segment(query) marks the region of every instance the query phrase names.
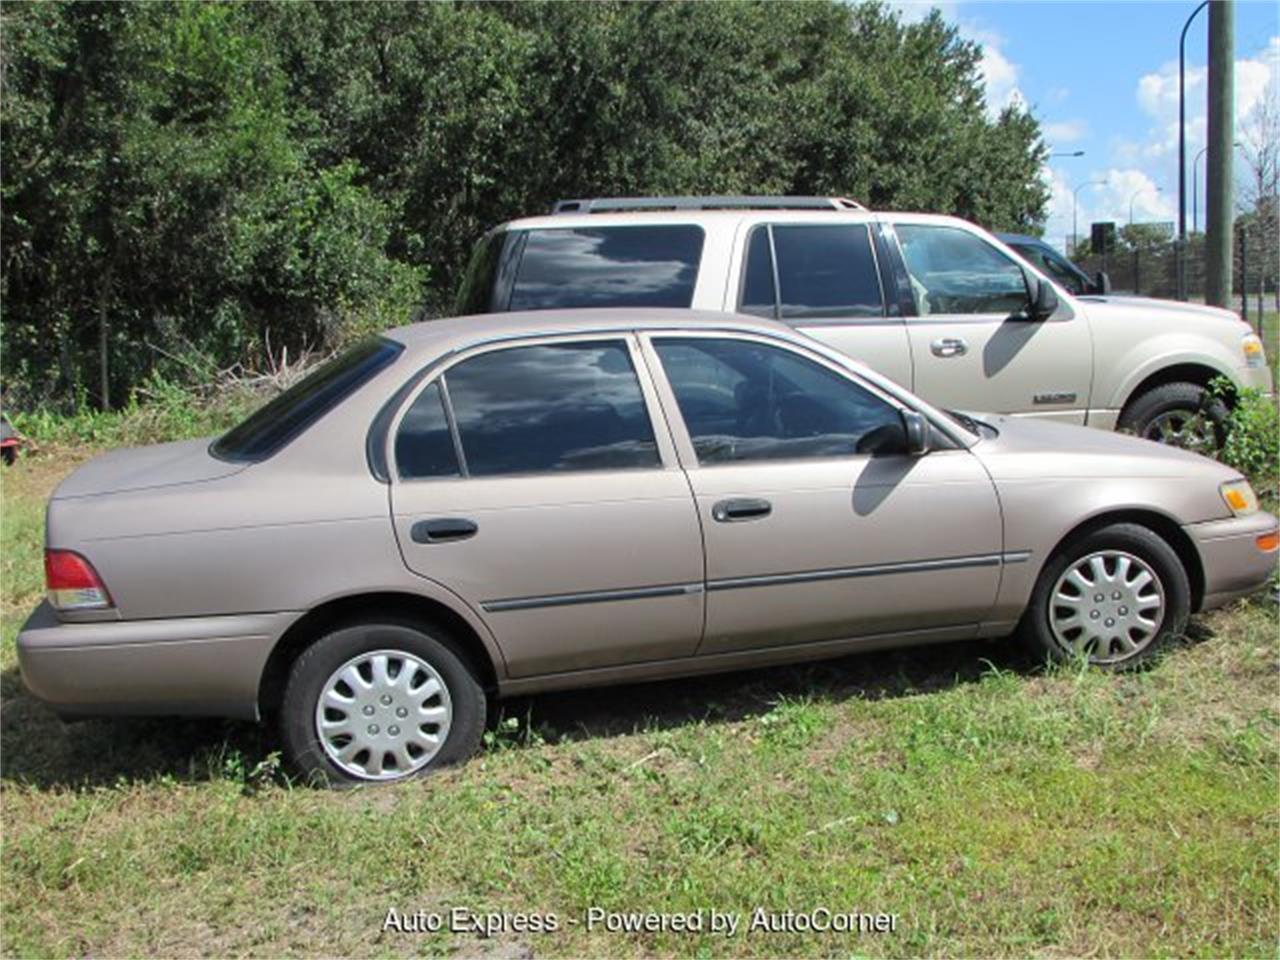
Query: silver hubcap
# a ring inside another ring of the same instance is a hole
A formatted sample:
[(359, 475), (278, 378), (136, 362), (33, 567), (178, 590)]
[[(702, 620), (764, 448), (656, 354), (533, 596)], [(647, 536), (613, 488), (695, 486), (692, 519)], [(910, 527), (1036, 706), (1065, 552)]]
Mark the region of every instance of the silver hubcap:
[(1091, 662), (1117, 662), (1136, 655), (1154, 639), (1163, 621), (1165, 602), (1162, 584), (1153, 569), (1139, 557), (1122, 551), (1099, 551), (1074, 562), (1057, 581), (1051, 596), (1049, 618), (1055, 640), (1068, 652), (1086, 655)]
[(325, 682), (315, 710), (317, 736), (329, 759), (350, 776), (371, 780), (390, 780), (407, 776), (428, 764), (446, 742), (452, 722), (452, 705), (446, 683), (432, 666), (415, 656), (398, 650), (380, 650), (359, 655), (339, 667)]
[(1212, 423), (1208, 417), (1196, 411), (1182, 410), (1172, 410), (1161, 414), (1150, 421), (1143, 435), (1147, 439), (1166, 444), (1194, 450), (1213, 448), (1216, 444), (1216, 437)]

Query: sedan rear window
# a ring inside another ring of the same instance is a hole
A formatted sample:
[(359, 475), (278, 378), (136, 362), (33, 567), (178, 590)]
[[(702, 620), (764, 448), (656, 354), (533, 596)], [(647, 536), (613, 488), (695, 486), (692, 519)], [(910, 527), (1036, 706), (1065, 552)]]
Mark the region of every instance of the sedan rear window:
[(459, 292), (459, 312), (468, 313), (594, 307), (687, 307), (691, 306), (705, 237), (702, 228), (692, 224), (540, 229), (493, 234), (480, 243)]
[(402, 352), (404, 346), (382, 338), (375, 338), (362, 342), (318, 369), (262, 407), (211, 445), (210, 452), (220, 459), (238, 462), (257, 462), (268, 458), (304, 431), (389, 364)]

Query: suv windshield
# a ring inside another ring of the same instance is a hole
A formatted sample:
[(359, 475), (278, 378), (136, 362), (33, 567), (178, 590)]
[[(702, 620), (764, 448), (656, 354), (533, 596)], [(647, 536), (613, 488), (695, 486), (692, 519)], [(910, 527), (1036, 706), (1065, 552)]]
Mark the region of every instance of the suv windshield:
[(403, 346), (387, 339), (373, 338), (362, 342), (325, 364), (266, 404), (212, 444), (209, 451), (220, 459), (238, 462), (258, 462), (269, 457), (305, 430), (393, 361), (403, 351)]
[(614, 227), (543, 228), (524, 231), (500, 231), (489, 235), (478, 245), (458, 293), (458, 310), (461, 314), (584, 307), (690, 307), (692, 302), (704, 240), (703, 228), (690, 224), (658, 224)]

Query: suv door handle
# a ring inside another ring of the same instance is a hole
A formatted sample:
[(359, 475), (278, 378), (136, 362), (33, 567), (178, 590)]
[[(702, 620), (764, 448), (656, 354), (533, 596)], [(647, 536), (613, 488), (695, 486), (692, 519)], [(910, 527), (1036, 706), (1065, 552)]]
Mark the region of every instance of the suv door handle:
[(410, 532), (411, 539), (417, 543), (429, 544), (467, 539), (478, 533), (478, 525), (473, 521), (463, 518), (437, 518), (415, 522), (412, 526)]
[(712, 515), (717, 522), (735, 522), (765, 518), (770, 514), (772, 508), (770, 502), (762, 499), (741, 498), (720, 501), (713, 506)]
[(968, 346), (965, 340), (958, 338), (942, 338), (933, 340), (930, 346), (932, 353), (936, 356), (944, 358), (962, 356), (967, 353)]

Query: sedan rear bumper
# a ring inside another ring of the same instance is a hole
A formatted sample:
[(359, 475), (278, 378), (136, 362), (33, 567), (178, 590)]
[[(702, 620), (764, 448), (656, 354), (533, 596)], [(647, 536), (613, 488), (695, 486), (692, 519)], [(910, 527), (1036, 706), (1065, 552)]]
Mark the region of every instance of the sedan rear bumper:
[(1280, 552), (1260, 550), (1257, 542), (1259, 537), (1277, 532), (1278, 519), (1269, 513), (1259, 512), (1249, 516), (1189, 525), (1183, 528), (1192, 537), (1200, 556), (1205, 577), (1204, 597), (1200, 609), (1206, 610), (1219, 607), (1234, 599), (1255, 591), (1263, 586), (1276, 568)]
[(69, 623), (59, 621), (46, 601), (33, 612), (17, 638), (18, 659), (24, 683), (30, 692), (65, 717), (116, 715), (198, 715), (256, 719), (258, 714), (258, 688), (268, 656), (285, 628), (298, 615), (285, 613), (152, 620)]

